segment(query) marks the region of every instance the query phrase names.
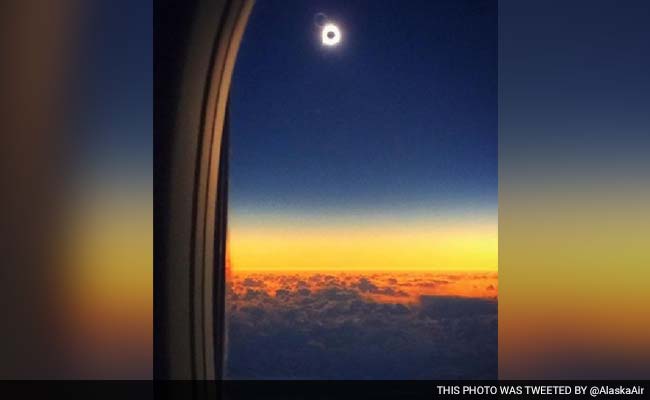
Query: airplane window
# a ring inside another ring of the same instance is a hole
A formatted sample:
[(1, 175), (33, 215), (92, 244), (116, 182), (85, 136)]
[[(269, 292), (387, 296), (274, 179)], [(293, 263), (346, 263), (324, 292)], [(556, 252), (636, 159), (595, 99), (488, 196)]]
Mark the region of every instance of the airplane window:
[(225, 378), (232, 379), (497, 379), (497, 1), (432, 0), (414, 1), (327, 0), (314, 2), (299, 0), (258, 0), (253, 10), (238, 54), (230, 94), (230, 140), (227, 252), (226, 339)]

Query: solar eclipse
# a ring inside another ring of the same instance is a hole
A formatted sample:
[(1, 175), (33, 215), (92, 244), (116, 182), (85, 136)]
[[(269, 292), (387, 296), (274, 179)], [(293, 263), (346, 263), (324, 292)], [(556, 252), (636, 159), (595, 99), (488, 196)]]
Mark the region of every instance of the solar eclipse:
[(340, 29), (334, 23), (328, 23), (323, 26), (321, 34), (322, 44), (326, 46), (334, 46), (338, 44), (341, 40), (341, 36)]

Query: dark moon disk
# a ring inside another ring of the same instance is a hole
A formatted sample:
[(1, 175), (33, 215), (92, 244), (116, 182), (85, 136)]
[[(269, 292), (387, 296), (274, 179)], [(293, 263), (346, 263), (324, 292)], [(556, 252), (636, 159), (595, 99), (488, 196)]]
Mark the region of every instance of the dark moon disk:
[(322, 28), (327, 22), (328, 18), (327, 17), (324, 13), (320, 12), (314, 15), (314, 23), (318, 28)]

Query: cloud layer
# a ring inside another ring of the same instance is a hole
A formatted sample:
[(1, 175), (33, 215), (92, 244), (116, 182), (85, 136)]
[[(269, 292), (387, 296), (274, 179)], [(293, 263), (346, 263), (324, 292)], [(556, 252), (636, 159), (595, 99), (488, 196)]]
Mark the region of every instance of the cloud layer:
[[(241, 274), (231, 277), (227, 300), (228, 330), (227, 376), (236, 379), (492, 379), (497, 377), (497, 325), (496, 274), (397, 274), (393, 273), (357, 274), (352, 273), (324, 274), (259, 274)], [(479, 297), (464, 297), (451, 293), (449, 287), (463, 288), (470, 287), (484, 294)]]

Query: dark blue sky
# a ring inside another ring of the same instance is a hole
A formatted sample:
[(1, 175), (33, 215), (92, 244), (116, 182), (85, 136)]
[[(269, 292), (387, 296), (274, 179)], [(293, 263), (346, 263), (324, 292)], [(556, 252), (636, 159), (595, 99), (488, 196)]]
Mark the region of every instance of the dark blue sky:
[[(397, 207), (487, 207), (496, 214), (497, 186), (497, 1), (349, 1), (258, 0), (254, 8), (238, 56), (231, 92), (231, 203), (234, 210), (327, 210)], [(341, 27), (343, 38), (338, 47), (322, 48), (314, 16), (321, 11)]]
[(153, 49), (153, 2), (148, 0), (134, 2), (125, 0), (90, 2), (85, 10), (88, 21), (79, 45), (85, 55), (80, 61), (79, 82), (82, 88), (79, 101), (78, 125), (82, 133), (80, 146), (85, 151), (84, 155), (94, 167), (117, 173), (122, 173), (131, 177), (135, 175), (151, 176), (153, 160), (152, 122), (153, 104), (153, 78), (152, 71)]

